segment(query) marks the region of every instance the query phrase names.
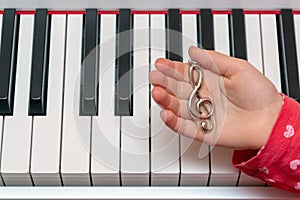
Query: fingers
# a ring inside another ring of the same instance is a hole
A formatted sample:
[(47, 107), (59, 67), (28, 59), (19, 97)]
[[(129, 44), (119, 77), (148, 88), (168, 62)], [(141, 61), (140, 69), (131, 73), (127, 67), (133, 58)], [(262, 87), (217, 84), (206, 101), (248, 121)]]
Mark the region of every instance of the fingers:
[[(240, 70), (246, 67), (253, 67), (247, 61), (240, 59), (231, 57), (221, 53), (215, 51), (211, 51), (205, 50), (193, 46), (189, 48), (189, 54), (191, 58), (197, 60), (201, 67), (205, 69), (209, 70), (216, 74), (229, 78), (230, 77)], [(156, 59), (155, 65), (158, 70), (167, 76), (171, 77), (176, 80), (180, 81), (189, 82), (189, 64), (187, 63), (177, 62), (162, 58)]]
[(155, 63), (155, 67), (161, 72), (167, 76), (168, 76), (176, 80), (185, 82), (189, 82), (189, 74), (188, 76), (189, 65), (186, 63), (179, 62), (173, 61), (166, 59), (162, 58), (158, 58)]
[(217, 74), (228, 78), (235, 74), (238, 71), (246, 66), (250, 66), (249, 65), (246, 61), (228, 56), (214, 51), (209, 51), (198, 48), (194, 46), (193, 46), (189, 48), (189, 53), (190, 57), (196, 60), (200, 65), (200, 66), (213, 72)]
[[(149, 78), (152, 84), (160, 85), (161, 86), (165, 88), (171, 94), (173, 94), (179, 98), (183, 98), (187, 99), (191, 93), (193, 89), (191, 83), (189, 75), (189, 71), (190, 65), (187, 63), (177, 62), (162, 58), (158, 58), (160, 59), (157, 59), (155, 65), (157, 69), (157, 71), (152, 71), (150, 74)], [(205, 94), (209, 94), (208, 89), (204, 83), (204, 88), (203, 86), (202, 90)], [(197, 78), (198, 74), (195, 72), (194, 74), (197, 80)], [(206, 64), (209, 65), (209, 63)]]
[(179, 133), (179, 134), (190, 138), (195, 139), (199, 141), (203, 141), (204, 139), (204, 135), (206, 134), (201, 133), (199, 126), (193, 121), (188, 119), (184, 119), (180, 117), (179, 117), (171, 111), (169, 110), (162, 110), (160, 114), (161, 117), (167, 126), (175, 132)]
[(153, 85), (159, 85), (159, 86), (164, 88), (168, 93), (178, 98), (183, 99), (188, 99), (191, 92), (192, 92), (192, 88), (190, 84), (186, 82), (178, 81), (168, 76), (166, 76), (162, 73), (160, 71), (156, 71), (156, 70), (151, 72), (149, 77), (150, 81)]
[(152, 96), (156, 103), (163, 107), (163, 109), (169, 110), (176, 114), (179, 117), (186, 119), (191, 119), (188, 108), (188, 104), (186, 100), (181, 99), (177, 99), (175, 96), (171, 95), (164, 89), (160, 87), (154, 87), (154, 89), (152, 91)]

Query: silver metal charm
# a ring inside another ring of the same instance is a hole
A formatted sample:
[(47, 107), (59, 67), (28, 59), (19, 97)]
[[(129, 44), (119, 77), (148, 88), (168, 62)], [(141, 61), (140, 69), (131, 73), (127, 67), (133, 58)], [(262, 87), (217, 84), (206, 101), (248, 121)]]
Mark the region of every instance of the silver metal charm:
[(189, 111), (192, 116), (192, 117), (200, 119), (201, 121), (200, 123), (203, 130), (205, 132), (212, 130), (214, 126), (211, 118), (214, 112), (214, 107), (211, 99), (207, 97), (202, 97), (200, 93), (200, 90), (203, 83), (203, 71), (199, 64), (194, 60), (189, 60), (190, 67), (189, 70), (189, 78), (193, 87), (193, 90), (189, 98), (188, 107), (189, 107)]

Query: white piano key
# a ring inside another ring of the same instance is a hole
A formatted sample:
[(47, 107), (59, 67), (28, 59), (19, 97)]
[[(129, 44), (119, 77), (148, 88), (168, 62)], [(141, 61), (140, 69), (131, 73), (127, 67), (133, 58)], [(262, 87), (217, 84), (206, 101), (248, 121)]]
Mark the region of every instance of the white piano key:
[[(3, 121), (4, 117), (2, 116), (0, 116), (0, 135), (1, 133), (0, 137), (1, 135), (0, 140), (0, 149), (2, 145), (2, 141), (3, 129)], [(0, 181), (0, 186), (3, 186), (3, 179), (1, 174)], [(1, 155), (0, 158), (1, 160)]]
[[(236, 184), (239, 173), (239, 171), (233, 167), (231, 162), (233, 150), (223, 148), (214, 146), (211, 151), (211, 170), (210, 185), (216, 185), (218, 186), (223, 185), (232, 186)], [(228, 19), (228, 15), (224, 14), (214, 15), (214, 31), (215, 35), (214, 40), (215, 38), (215, 50), (225, 54), (229, 56), (229, 38)]]
[[(179, 136), (168, 128), (160, 118), (160, 113), (161, 109), (152, 98), (151, 105), (151, 185), (155, 186), (162, 185), (178, 185), (180, 171), (179, 164)], [(165, 15), (156, 14), (151, 16), (151, 34), (150, 38), (151, 48), (151, 69), (155, 69), (154, 64), (157, 58), (166, 56), (165, 47), (166, 42), (165, 39)]]
[(30, 165), (31, 138), (32, 130), (31, 131), (32, 123), (32, 117), (28, 116), (28, 101), (29, 97), (30, 77), (31, 56), (33, 32), (34, 16), (32, 15), (22, 15), (20, 19), (19, 39), (17, 61), (15, 96), (14, 109), (13, 116), (5, 116), (5, 121), (3, 135), (3, 141), (1, 167), (1, 172), (6, 185), (31, 185), (32, 183), (29, 171)]
[(259, 179), (255, 178), (243, 173), (244, 172), (241, 172), (239, 180), (238, 186), (264, 186), (265, 184), (265, 182), (264, 182)]
[(215, 50), (224, 54), (229, 55), (230, 50), (229, 41), (229, 32), (228, 15), (226, 14), (215, 14), (214, 16), (213, 14), (214, 22), (214, 34), (215, 46)]
[(116, 186), (120, 185), (119, 169), (120, 125), (120, 117), (114, 117), (114, 98), (115, 76), (115, 61), (116, 39), (116, 20), (117, 16), (113, 14), (109, 15), (101, 15), (100, 40), (100, 62), (99, 95), (99, 116), (93, 116), (92, 138), (91, 159), (91, 173), (93, 185), (107, 185)]
[[(2, 134), (3, 126), (3, 121), (4, 117), (2, 116), (0, 116), (0, 135), (1, 133), (0, 142), (0, 148), (1, 150), (2, 142), (2, 136), (3, 132)], [(1, 39), (2, 31), (2, 20), (3, 16), (4, 15), (0, 14), (0, 37)], [(2, 178), (0, 178), (0, 186), (4, 185), (3, 184)], [(1, 156), (0, 154), (0, 158), (1, 160)], [(0, 45), (1, 47), (1, 42)]]
[(182, 14), (182, 44), (183, 42), (182, 49), (182, 54), (183, 62), (188, 62), (189, 58), (188, 49), (190, 46), (197, 46), (197, 33), (197, 17), (199, 17), (195, 14)]
[[(246, 14), (245, 17), (246, 32), (247, 48), (247, 53), (248, 61), (258, 70), (262, 73), (263, 73), (262, 53), (261, 38), (260, 19), (259, 15), (255, 14)], [(256, 178), (251, 177), (241, 172), (239, 179), (238, 185), (241, 186), (254, 186), (263, 185), (266, 184), (262, 181)]]
[(166, 34), (165, 27), (165, 15), (163, 14), (151, 14), (150, 17), (150, 38), (151, 52), (150, 50), (151, 56), (151, 70), (155, 69), (154, 63), (157, 58), (165, 58), (166, 56), (166, 43), (165, 32)]
[(262, 39), (263, 59), (264, 73), (266, 77), (270, 79), (273, 83), (279, 92), (281, 90), (280, 67), (279, 61), (278, 42), (277, 36), (276, 19), (276, 15), (270, 14), (272, 15), (262, 14), (261, 17), (261, 29)]
[(61, 185), (59, 170), (60, 162), (60, 153), (62, 109), (63, 78), (64, 70), (65, 35), (66, 19), (66, 15), (52, 15), (51, 25), (49, 65), (48, 92), (48, 103), (46, 116), (34, 116), (33, 130), (31, 169), (31, 173), (35, 186), (45, 185), (47, 186), (54, 185)]
[(299, 196), (295, 193), (272, 187), (200, 187), (194, 186), (196, 187), (0, 187), (0, 199), (17, 199), (21, 200), (36, 199), (46, 200), (51, 199), (81, 199), (88, 200), (103, 199), (126, 200), (131, 199), (135, 200), (140, 199), (165, 200), (175, 199), (178, 200), (227, 200), (231, 199), (248, 200), (299, 200)]
[(91, 117), (85, 116), (79, 116), (79, 102), (80, 80), (81, 54), (82, 35), (83, 15), (68, 15), (67, 24), (66, 56), (65, 73), (64, 101), (62, 138), (61, 161), (61, 174), (64, 186), (77, 185), (90, 185), (90, 175), (89, 171), (90, 155), (90, 135)]
[(246, 14), (245, 17), (246, 40), (247, 46), (247, 53), (248, 61), (262, 73), (263, 73), (262, 53), (261, 39), (260, 20), (259, 15), (257, 14)]
[(214, 146), (211, 152), (211, 174), (209, 186), (232, 186), (236, 185), (239, 174), (239, 171), (235, 168), (233, 166), (231, 161), (232, 159), (233, 150), (226, 148), (218, 147)]
[(296, 39), (295, 43), (296, 41), (297, 55), (298, 66), (299, 80), (299, 84), (300, 82), (300, 66), (299, 68), (300, 64), (299, 65), (300, 61), (300, 15), (298, 14), (294, 14), (294, 18), (295, 34)]
[(122, 116), (121, 135), (121, 172), (122, 184), (123, 186), (130, 185), (135, 185), (144, 186), (149, 185), (149, 83), (147, 78), (149, 74), (149, 15), (134, 15), (133, 26), (133, 75), (133, 116)]
[[(181, 177), (180, 184), (181, 186), (202, 185), (206, 185), (208, 180), (209, 174), (209, 156), (205, 156), (205, 157), (199, 160), (198, 153), (203, 143), (195, 141), (192, 139), (185, 137), (181, 137)], [(189, 46), (193, 45), (197, 47), (197, 15), (183, 14), (182, 17), (182, 32), (183, 36), (182, 40), (183, 44), (183, 58), (184, 62), (187, 62), (189, 58), (188, 51)]]

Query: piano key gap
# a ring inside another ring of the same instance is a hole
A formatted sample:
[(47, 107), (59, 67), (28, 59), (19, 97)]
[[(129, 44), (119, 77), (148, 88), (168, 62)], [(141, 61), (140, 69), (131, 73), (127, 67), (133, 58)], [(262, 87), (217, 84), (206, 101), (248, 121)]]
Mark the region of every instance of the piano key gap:
[(92, 173), (92, 163), (91, 165), (92, 157), (92, 137), (93, 133), (92, 135), (93, 125), (93, 116), (90, 116), (90, 147), (89, 152), (90, 150), (89, 154), (90, 152), (89, 159), (89, 177), (91, 186), (95, 185), (93, 184)]
[(64, 186), (63, 180), (62, 177), (61, 169), (62, 159), (62, 147), (63, 129), (64, 119), (64, 108), (65, 88), (65, 83), (66, 65), (66, 58), (67, 40), (67, 36), (68, 28), (67, 30), (68, 19), (68, 15), (66, 15), (65, 32), (65, 41), (66, 41), (64, 45), (64, 58), (63, 68), (64, 66), (63, 73), (63, 80), (62, 99), (61, 122), (60, 139), (60, 150), (59, 155), (60, 153), (59, 166), (59, 174), (61, 185)]
[(32, 173), (31, 174), (32, 170), (32, 165), (31, 165), (33, 150), (32, 146), (33, 142), (33, 136), (34, 120), (34, 116), (30, 117), (32, 118), (31, 123), (31, 131), (30, 144), (30, 148), (29, 163), (29, 173), (30, 179), (32, 186), (35, 186), (35, 184), (33, 180)]
[[(3, 120), (2, 121), (1, 138), (1, 143), (0, 156), (1, 154), (0, 158), (0, 173), (2, 170), (1, 169), (2, 168), (1, 166), (2, 160), (2, 156), (3, 142), (4, 129), (5, 121), (5, 116), (2, 116)], [(7, 186), (6, 185), (3, 178), (1, 172), (0, 175), (1, 180), (3, 184), (3, 186)]]
[[(149, 94), (148, 98), (149, 104), (149, 114), (148, 118), (149, 130), (149, 163), (149, 186), (151, 186), (151, 170), (152, 172), (151, 163), (151, 84), (149, 81), (149, 88), (148, 86), (149, 92), (148, 90)], [(149, 64), (148, 69), (149, 75), (151, 71), (151, 16), (149, 16), (148, 21), (149, 26), (148, 33), (149, 37), (148, 44), (148, 62)]]

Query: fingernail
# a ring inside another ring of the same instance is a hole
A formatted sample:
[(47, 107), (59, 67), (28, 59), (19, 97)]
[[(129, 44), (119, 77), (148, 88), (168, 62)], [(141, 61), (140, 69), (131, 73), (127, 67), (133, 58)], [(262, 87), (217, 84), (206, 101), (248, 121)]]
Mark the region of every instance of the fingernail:
[(167, 118), (167, 114), (163, 109), (160, 113), (160, 115), (163, 121), (166, 122)]

